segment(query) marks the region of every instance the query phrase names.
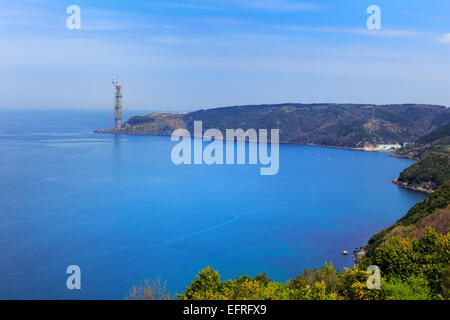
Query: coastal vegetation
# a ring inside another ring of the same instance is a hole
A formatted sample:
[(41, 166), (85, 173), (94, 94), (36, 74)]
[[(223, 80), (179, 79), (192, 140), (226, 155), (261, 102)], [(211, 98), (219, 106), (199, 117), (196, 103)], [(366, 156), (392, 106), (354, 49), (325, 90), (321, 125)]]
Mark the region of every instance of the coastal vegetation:
[(393, 156), (417, 160), (417, 162), (404, 170), (400, 175), (398, 179), (394, 180), (394, 183), (406, 188), (430, 193), (438, 189), (444, 183), (450, 179), (450, 124), (447, 124), (418, 139), (415, 143), (406, 146), (396, 151)]
[(450, 229), (450, 181), (446, 181), (437, 191), (431, 194), (422, 201), (418, 203), (409, 210), (407, 214), (400, 219), (394, 224), (388, 228), (378, 233), (371, 238), (368, 243), (368, 250), (369, 254), (380, 245), (387, 240), (396, 236), (404, 236), (412, 238), (416, 238), (423, 234), (425, 227), (432, 227), (440, 233), (447, 233)]
[(430, 193), (436, 190), (444, 183), (450, 179), (450, 151), (448, 150), (445, 152), (432, 152), (423, 157), (423, 158), (401, 172), (399, 178), (393, 182), (401, 186), (415, 190), (422, 191)]
[(154, 279), (149, 279), (142, 281), (137, 285), (134, 285), (129, 291), (128, 297), (125, 299), (130, 300), (170, 300), (171, 298), (170, 292), (167, 288), (167, 284), (160, 279), (162, 278), (158, 278)]
[[(245, 276), (239, 276), (234, 280), (221, 280), (219, 273), (210, 267), (206, 267), (199, 272), (184, 293), (177, 295), (179, 299), (186, 300), (395, 300), (409, 300), (448, 299), (450, 286), (449, 278), (450, 272), (449, 264), (450, 254), (450, 234), (440, 234), (428, 227), (419, 239), (396, 236), (377, 247), (372, 255), (360, 258), (353, 267), (342, 270), (336, 270), (331, 263), (325, 263), (321, 269), (307, 269), (301, 274), (285, 283), (275, 282), (264, 274), (253, 277)], [(382, 271), (380, 289), (370, 289), (367, 285), (370, 275), (366, 270), (369, 265), (378, 265)]]

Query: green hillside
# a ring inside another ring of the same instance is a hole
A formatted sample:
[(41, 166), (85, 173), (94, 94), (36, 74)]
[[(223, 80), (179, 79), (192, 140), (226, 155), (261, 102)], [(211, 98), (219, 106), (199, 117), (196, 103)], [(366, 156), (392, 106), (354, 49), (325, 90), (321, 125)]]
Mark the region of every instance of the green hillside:
[(399, 185), (416, 190), (428, 192), (432, 192), (445, 182), (450, 180), (450, 152), (431, 152), (416, 163), (405, 169), (400, 175), (396, 182)]
[(450, 179), (450, 123), (435, 130), (428, 134), (418, 139), (415, 144), (412, 144), (397, 150), (394, 156), (420, 160), (415, 163), (401, 172), (399, 178), (393, 181), (399, 185), (410, 189), (428, 192), (433, 192), (442, 184)]
[[(412, 236), (416, 236), (420, 229), (424, 227), (421, 223), (425, 221), (426, 226), (432, 226), (439, 229), (444, 233), (448, 232), (448, 222), (450, 218), (449, 214), (450, 204), (450, 181), (447, 181), (435, 192), (431, 194), (422, 201), (418, 203), (409, 210), (407, 214), (390, 227), (378, 233), (371, 238), (368, 243), (368, 252), (370, 253), (385, 240), (395, 235)], [(427, 218), (434, 214), (434, 219)]]
[(376, 106), (349, 104), (292, 104), (237, 106), (194, 111), (186, 114), (154, 114), (132, 117), (125, 123), (123, 129), (119, 131), (106, 130), (98, 132), (151, 135), (170, 135), (176, 128), (187, 128), (192, 134), (194, 121), (203, 121), (203, 129), (216, 128), (225, 133), (225, 129), (280, 129), (280, 140), (283, 142), (354, 148), (371, 148), (379, 144), (393, 144), (411, 142), (441, 126), (450, 122), (450, 112), (446, 107), (429, 105), (384, 105)]
[(396, 151), (394, 156), (416, 160), (422, 159), (427, 153), (434, 152), (448, 152), (450, 145), (450, 124), (447, 124), (418, 139), (414, 144), (410, 144)]

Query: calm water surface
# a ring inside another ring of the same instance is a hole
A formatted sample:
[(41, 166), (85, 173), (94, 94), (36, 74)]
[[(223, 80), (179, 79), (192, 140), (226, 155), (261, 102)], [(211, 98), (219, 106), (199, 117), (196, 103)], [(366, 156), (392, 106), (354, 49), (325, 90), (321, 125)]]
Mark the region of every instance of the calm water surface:
[[(412, 205), (424, 198), (422, 194), (403, 190), (390, 183), (411, 161), (388, 157), (386, 153), (374, 153), (296, 145), (280, 145), (280, 172), (274, 176), (259, 176), (259, 166), (177, 166), (171, 163), (170, 153), (174, 143), (167, 137), (101, 135), (93, 133), (93, 129), (110, 127), (111, 114), (107, 111), (28, 111), (2, 110), (0, 114), (0, 298), (43, 299), (123, 299), (132, 285), (142, 279), (161, 276), (173, 293), (183, 291), (201, 268), (209, 265), (219, 270), (223, 280), (245, 274), (254, 275), (265, 272), (276, 281), (284, 281), (310, 267), (319, 267), (326, 261), (331, 261), (337, 267), (351, 266), (351, 257), (341, 255), (342, 250), (351, 250), (366, 243), (370, 236), (403, 216)], [(66, 267), (73, 264), (79, 265), (82, 272), (82, 291), (69, 291), (66, 287)]]

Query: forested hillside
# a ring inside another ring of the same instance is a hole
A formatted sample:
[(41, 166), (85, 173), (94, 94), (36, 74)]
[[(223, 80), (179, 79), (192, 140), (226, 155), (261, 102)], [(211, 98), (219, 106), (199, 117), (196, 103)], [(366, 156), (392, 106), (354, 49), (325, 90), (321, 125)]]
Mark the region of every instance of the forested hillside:
[(421, 235), (425, 227), (432, 227), (440, 233), (447, 233), (450, 229), (450, 181), (446, 181), (439, 189), (411, 208), (405, 216), (398, 220), (395, 224), (373, 236), (369, 241), (368, 251), (370, 253), (379, 245), (383, 242), (395, 236), (400, 236), (417, 237)]
[(427, 153), (434, 152), (448, 152), (450, 145), (450, 123), (438, 128), (430, 133), (424, 136), (419, 138), (414, 144), (410, 144), (403, 147), (395, 152), (394, 156), (404, 158), (415, 160), (419, 160), (423, 158)]
[(433, 131), (429, 134), (418, 139), (415, 144), (408, 145), (398, 150), (393, 156), (420, 160), (415, 163), (401, 172), (399, 178), (393, 181), (399, 185), (411, 189), (430, 193), (438, 189), (444, 183), (450, 179), (450, 123)]
[(393, 144), (409, 142), (414, 142), (420, 137), (450, 122), (450, 112), (446, 107), (429, 105), (382, 105), (378, 106), (349, 104), (280, 104), (276, 105), (258, 105), (227, 107), (195, 111), (185, 114), (161, 114), (155, 113), (144, 116), (133, 117), (128, 120), (121, 131), (107, 130), (101, 132), (152, 135), (170, 135), (176, 128), (187, 128), (192, 132), (194, 121), (202, 121), (204, 130), (211, 128), (217, 128), (224, 133), (225, 129), (251, 128), (258, 129), (280, 129), (280, 140), (284, 142), (353, 148), (372, 148), (379, 144)]

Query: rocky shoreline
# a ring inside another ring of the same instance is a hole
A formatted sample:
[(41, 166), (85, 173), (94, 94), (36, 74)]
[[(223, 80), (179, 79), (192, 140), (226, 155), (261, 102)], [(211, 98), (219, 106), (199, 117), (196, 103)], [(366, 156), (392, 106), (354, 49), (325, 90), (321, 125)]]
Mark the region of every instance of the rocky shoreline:
[(424, 193), (430, 194), (436, 191), (436, 188), (432, 187), (431, 184), (432, 183), (425, 183), (417, 185), (411, 185), (405, 182), (401, 182), (397, 180), (399, 179), (395, 179), (391, 182), (401, 187), (409, 190), (416, 191)]

